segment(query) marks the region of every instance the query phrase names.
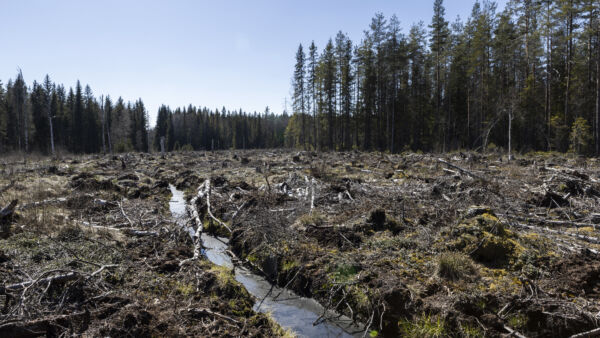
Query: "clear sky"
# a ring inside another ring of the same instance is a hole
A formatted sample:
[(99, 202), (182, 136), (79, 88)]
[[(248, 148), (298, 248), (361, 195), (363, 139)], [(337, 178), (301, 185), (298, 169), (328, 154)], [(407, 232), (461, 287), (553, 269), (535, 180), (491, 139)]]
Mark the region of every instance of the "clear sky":
[[(247, 111), (263, 111), (267, 105), (275, 112), (283, 111), (285, 98), (290, 96), (290, 81), (298, 43), (308, 45), (313, 39), (321, 51), (327, 40), (340, 30), (348, 34), (354, 42), (359, 42), (375, 12), (381, 12), (388, 18), (393, 14), (397, 15), (406, 34), (413, 23), (423, 20), (427, 25), (431, 21), (433, 0), (269, 0), (188, 0), (139, 1), (129, 0), (0, 0), (0, 31), (2, 35), (0, 53), (0, 79), (5, 85), (9, 78), (14, 78), (19, 66), (22, 70), (27, 84), (31, 86), (33, 80), (41, 81), (46, 73), (52, 80), (72, 87), (78, 79), (90, 85), (95, 95), (121, 96), (127, 101), (143, 98), (153, 126), (158, 107), (163, 103), (173, 107), (191, 104), (213, 108), (243, 109)], [(445, 0), (446, 18), (452, 22), (459, 15), (466, 20), (475, 0)], [(506, 0), (499, 0), (498, 9), (503, 9)]]

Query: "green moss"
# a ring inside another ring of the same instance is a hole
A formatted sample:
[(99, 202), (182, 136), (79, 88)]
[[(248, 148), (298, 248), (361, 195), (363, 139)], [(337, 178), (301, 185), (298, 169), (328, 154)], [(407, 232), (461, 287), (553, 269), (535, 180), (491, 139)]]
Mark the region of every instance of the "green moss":
[(285, 260), (282, 266), (282, 270), (287, 272), (293, 269), (298, 266), (298, 263), (296, 261), (292, 260)]
[(489, 212), (484, 212), (474, 217), (467, 219), (451, 230), (449, 234), (450, 240), (444, 241), (446, 248), (452, 251), (461, 251), (469, 255), (479, 262), (497, 266), (514, 265), (525, 249), (518, 241), (518, 236), (510, 230), (506, 229), (496, 216)]

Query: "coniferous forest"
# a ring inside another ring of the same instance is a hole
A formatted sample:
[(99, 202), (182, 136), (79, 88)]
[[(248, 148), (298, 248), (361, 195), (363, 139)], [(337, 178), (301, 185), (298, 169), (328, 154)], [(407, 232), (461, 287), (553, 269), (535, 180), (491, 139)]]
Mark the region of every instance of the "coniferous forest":
[(354, 42), (341, 31), (320, 48), (312, 42), (306, 47), (300, 43), (292, 75), (293, 114), (253, 113), (223, 108), (212, 110), (192, 106), (172, 110), (166, 106), (159, 108), (155, 130), (149, 130), (148, 115), (141, 99), (133, 103), (107, 97), (94, 97), (89, 85), (83, 88), (79, 81), (73, 90), (52, 82), (49, 77), (28, 87), (20, 71), (15, 78), (0, 86), (0, 152), (20, 151), (50, 153), (56, 148), (76, 153), (139, 151), (158, 150), (161, 136), (165, 138), (166, 149), (236, 149), (278, 147), (331, 150), (357, 149), (396, 152), (411, 150), (442, 152), (460, 149), (485, 150), (499, 147), (524, 152), (536, 150), (598, 154), (600, 150), (600, 20), (598, 16), (600, 5), (597, 0), (513, 0), (501, 11), (493, 1), (476, 1), (467, 20), (447, 18), (442, 0), (434, 0), (434, 16), (427, 23), (420, 21), (404, 32), (397, 18), (376, 14), (360, 42)]
[(15, 80), (9, 80), (6, 86), (0, 85), (0, 153), (17, 151), (50, 154), (59, 150), (73, 153), (124, 152), (132, 151), (147, 152), (153, 148), (160, 151), (160, 138), (165, 137), (165, 150), (192, 150), (264, 148), (274, 148), (283, 146), (283, 135), (289, 117), (285, 114), (277, 116), (266, 108), (264, 113), (249, 114), (242, 111), (229, 111), (225, 108), (212, 110), (190, 106), (186, 108), (178, 108), (173, 111), (167, 106), (160, 106), (155, 129), (149, 129), (148, 115), (141, 98), (133, 103), (124, 101), (120, 97), (114, 100), (109, 97), (95, 97), (90, 87), (77, 83), (75, 89), (53, 83), (47, 75), (42, 83), (33, 82), (31, 87), (27, 86), (20, 70)]
[(467, 20), (446, 18), (442, 0), (434, 0), (434, 14), (429, 23), (420, 22), (413, 24), (409, 31), (403, 31), (395, 15), (389, 18), (376, 14), (360, 42), (353, 42), (341, 31), (320, 50), (314, 43), (299, 46), (293, 76), (294, 114), (286, 131), (287, 145), (333, 149), (385, 150), (395, 152), (404, 150), (443, 151), (511, 146), (518, 151), (540, 150), (573, 151), (581, 153), (598, 153), (600, 145), (599, 129), (600, 65), (600, 2), (592, 0), (513, 0), (500, 12), (493, 1), (476, 1)]

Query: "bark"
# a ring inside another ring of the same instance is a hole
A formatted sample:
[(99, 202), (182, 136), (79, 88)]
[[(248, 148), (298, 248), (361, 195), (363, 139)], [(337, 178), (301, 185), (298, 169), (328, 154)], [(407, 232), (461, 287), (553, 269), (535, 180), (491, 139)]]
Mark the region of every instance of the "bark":
[(54, 157), (55, 153), (54, 137), (53, 126), (53, 119), (51, 109), (51, 101), (52, 96), (48, 93), (47, 111), (47, 115), (49, 123), (50, 135), (51, 151), (51, 153)]
[[(564, 121), (567, 126), (569, 113), (571, 79), (571, 75), (572, 51), (572, 46), (573, 40), (572, 36), (573, 32), (573, 16), (572, 9), (570, 9), (567, 19), (567, 32), (568, 38), (567, 45), (566, 80), (565, 102), (564, 113)], [(572, 6), (572, 1), (570, 3)]]
[(106, 150), (105, 131), (105, 126), (106, 122), (104, 104), (104, 99), (102, 95), (100, 99), (101, 103), (102, 121), (102, 145), (103, 153), (106, 154)]
[(597, 33), (597, 45), (596, 76), (596, 103), (595, 114), (596, 144), (596, 154), (599, 155), (600, 153), (600, 22)]

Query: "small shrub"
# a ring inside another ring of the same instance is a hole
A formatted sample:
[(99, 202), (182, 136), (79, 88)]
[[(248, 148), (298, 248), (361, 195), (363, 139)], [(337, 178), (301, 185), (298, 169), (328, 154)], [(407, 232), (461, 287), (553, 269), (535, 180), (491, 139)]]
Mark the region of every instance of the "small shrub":
[(458, 280), (476, 274), (476, 269), (470, 257), (462, 253), (457, 252), (443, 253), (438, 259), (437, 266), (437, 273), (439, 277), (451, 280)]
[(588, 122), (585, 118), (579, 117), (574, 122), (572, 126), (569, 139), (570, 139), (570, 150), (578, 154), (586, 154), (588, 146), (592, 140), (592, 136)]

